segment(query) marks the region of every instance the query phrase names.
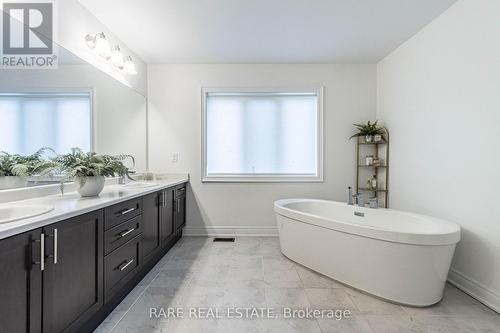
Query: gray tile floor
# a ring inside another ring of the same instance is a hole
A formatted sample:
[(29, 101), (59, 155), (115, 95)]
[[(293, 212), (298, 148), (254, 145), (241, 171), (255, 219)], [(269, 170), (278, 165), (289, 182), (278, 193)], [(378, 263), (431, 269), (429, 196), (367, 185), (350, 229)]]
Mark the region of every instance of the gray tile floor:
[[(446, 287), (445, 296), (442, 302), (430, 308), (411, 308), (397, 305), (371, 297), (314, 272), (289, 260), (280, 253), (278, 239), (269, 237), (251, 237), (237, 238), (235, 243), (213, 243), (211, 238), (186, 237), (181, 239), (101, 325), (95, 332), (144, 332), (201, 333), (220, 332), (237, 333), (242, 332), (257, 333), (264, 332), (281, 333), (290, 332), (325, 333), (335, 332), (350, 333), (433, 332), (500, 332), (500, 316), (483, 305), (450, 285)], [(229, 318), (225, 310), (231, 307), (260, 308), (271, 306), (278, 315), (284, 308), (339, 309), (351, 311), (352, 316), (340, 320), (330, 319), (285, 319), (280, 315), (278, 319), (257, 318), (239, 319)], [(184, 318), (150, 318), (150, 307), (166, 310), (177, 307), (184, 309)], [(189, 318), (189, 307), (198, 308), (219, 307), (221, 318)]]

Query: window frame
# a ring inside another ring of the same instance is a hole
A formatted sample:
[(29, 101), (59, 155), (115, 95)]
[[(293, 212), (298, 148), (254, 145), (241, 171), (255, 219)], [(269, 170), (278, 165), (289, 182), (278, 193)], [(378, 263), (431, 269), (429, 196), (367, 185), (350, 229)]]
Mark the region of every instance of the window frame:
[(94, 88), (85, 87), (77, 88), (79, 87), (71, 88), (59, 88), (55, 87), (50, 89), (39, 89), (35, 88), (25, 89), (0, 89), (0, 95), (37, 95), (41, 96), (45, 95), (52, 96), (56, 96), (84, 94), (88, 94), (90, 102), (90, 145), (90, 151), (93, 152), (95, 151), (95, 107)]
[[(251, 182), (274, 183), (286, 182), (290, 183), (301, 182), (324, 182), (324, 120), (323, 109), (324, 102), (323, 98), (324, 94), (324, 87), (294, 88), (212, 88), (204, 87), (201, 89), (202, 99), (202, 107), (201, 126), (202, 130), (201, 141), (201, 181), (206, 183), (213, 182)], [(317, 128), (317, 167), (316, 174), (313, 175), (305, 174), (224, 174), (208, 175), (207, 170), (207, 96), (212, 93), (239, 93), (272, 94), (314, 94), (318, 97), (317, 110), (318, 119)]]

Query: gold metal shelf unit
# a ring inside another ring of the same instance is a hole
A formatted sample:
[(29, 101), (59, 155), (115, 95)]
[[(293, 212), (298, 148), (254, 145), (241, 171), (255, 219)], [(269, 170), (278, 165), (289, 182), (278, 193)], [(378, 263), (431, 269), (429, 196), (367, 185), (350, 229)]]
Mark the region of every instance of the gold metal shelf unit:
[[(377, 199), (379, 206), (386, 208), (389, 208), (389, 193), (388, 189), (389, 179), (389, 131), (384, 127), (385, 134), (383, 136), (383, 140), (378, 142), (366, 142), (364, 137), (357, 137), (356, 154), (357, 158), (356, 163), (356, 191), (359, 195), (361, 191), (366, 195), (372, 193)], [(382, 165), (372, 165), (362, 164), (361, 161), (365, 159), (369, 152), (371, 154), (376, 158), (383, 158), (384, 162)], [(373, 172), (369, 175), (372, 177), (375, 176), (377, 180), (377, 188), (363, 187), (365, 183), (361, 177), (366, 176), (368, 171)], [(365, 154), (362, 157), (361, 154)]]

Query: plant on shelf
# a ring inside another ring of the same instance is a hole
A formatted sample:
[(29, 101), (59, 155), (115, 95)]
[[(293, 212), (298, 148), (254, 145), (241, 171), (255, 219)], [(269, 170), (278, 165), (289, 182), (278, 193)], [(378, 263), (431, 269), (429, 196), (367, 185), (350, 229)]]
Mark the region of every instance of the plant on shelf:
[(378, 125), (378, 121), (376, 121), (372, 123), (369, 121), (365, 124), (353, 124), (359, 132), (350, 137), (350, 139), (356, 137), (365, 137), (365, 141), (369, 143), (373, 141), (374, 140), (377, 142), (382, 140), (385, 133), (384, 128), (379, 126)]
[(27, 156), (23, 156), (18, 154), (10, 154), (6, 152), (0, 152), (0, 189), (7, 189), (11, 188), (24, 187), (27, 185), (29, 177), (40, 177), (50, 175), (58, 170), (58, 164), (54, 161), (43, 158), (44, 154), (49, 151), (55, 153), (51, 148), (45, 147), (32, 154)]
[(71, 152), (67, 154), (57, 156), (54, 160), (60, 165), (62, 171), (67, 173), (68, 177), (76, 180), (77, 189), (81, 196), (97, 196), (103, 189), (105, 181), (105, 177), (113, 177), (118, 176), (130, 178), (129, 172), (129, 168), (124, 165), (123, 161), (130, 158), (135, 166), (135, 159), (130, 155), (110, 155), (98, 154), (94, 152), (84, 152), (78, 148), (72, 148)]

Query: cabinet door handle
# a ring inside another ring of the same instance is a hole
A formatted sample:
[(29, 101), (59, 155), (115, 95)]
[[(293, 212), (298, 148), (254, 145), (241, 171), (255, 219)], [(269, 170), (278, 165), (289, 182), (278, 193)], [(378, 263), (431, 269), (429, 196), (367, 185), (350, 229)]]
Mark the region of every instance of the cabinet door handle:
[(40, 261), (33, 261), (33, 264), (37, 265), (40, 264), (40, 270), (43, 271), (44, 271), (45, 265), (44, 261), (45, 259), (45, 237), (44, 233), (41, 233), (40, 238), (39, 240), (35, 240), (32, 242), (36, 243), (40, 243)]
[(128, 266), (134, 262), (134, 259), (129, 260), (131, 261), (126, 261), (126, 262), (119, 266), (119, 270), (121, 271), (125, 270)]
[(56, 229), (54, 229), (54, 250), (53, 263), (56, 264), (57, 264), (58, 260), (58, 230)]
[(133, 228), (129, 230), (125, 230), (119, 234), (121, 236), (119, 237), (124, 237), (129, 234), (135, 230), (137, 229), (135, 228)]
[(44, 271), (45, 265), (45, 237), (44, 233), (41, 233), (40, 244), (40, 267), (41, 271)]
[(35, 240), (36, 243), (40, 242), (40, 260), (39, 262), (35, 261), (34, 264), (40, 264), (40, 270), (43, 271), (44, 271), (45, 267), (45, 261), (44, 263), (45, 257), (45, 237), (44, 233), (41, 233), (40, 238), (40, 240)]
[(164, 190), (163, 192), (160, 192), (160, 207), (167, 207), (167, 194)]
[(135, 211), (136, 208), (134, 206), (133, 208), (127, 209), (124, 210), (120, 212), (121, 215), (125, 215), (131, 212)]

